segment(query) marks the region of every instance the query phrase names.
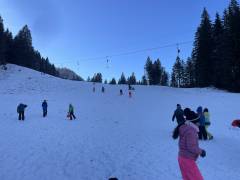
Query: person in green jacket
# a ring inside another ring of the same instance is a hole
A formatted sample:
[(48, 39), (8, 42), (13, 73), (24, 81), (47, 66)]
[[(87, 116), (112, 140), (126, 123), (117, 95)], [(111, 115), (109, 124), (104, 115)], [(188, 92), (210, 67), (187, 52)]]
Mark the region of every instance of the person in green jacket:
[(209, 140), (213, 139), (213, 135), (207, 130), (211, 123), (210, 122), (210, 116), (209, 112), (207, 108), (205, 108), (203, 112), (204, 113), (205, 121), (205, 127), (207, 134), (207, 136)]
[(74, 117), (75, 120), (76, 118), (74, 114), (74, 108), (72, 104), (69, 104), (69, 108), (68, 115), (71, 121)]

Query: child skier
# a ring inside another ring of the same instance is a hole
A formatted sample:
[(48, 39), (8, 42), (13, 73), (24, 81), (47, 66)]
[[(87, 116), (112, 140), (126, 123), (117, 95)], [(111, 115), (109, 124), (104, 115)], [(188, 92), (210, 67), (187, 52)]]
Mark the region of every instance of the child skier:
[(208, 127), (209, 127), (211, 123), (210, 122), (210, 116), (209, 112), (207, 108), (205, 108), (203, 112), (204, 113), (205, 121), (205, 127), (208, 139), (210, 140), (214, 138), (213, 137), (212, 134), (208, 131)]
[(120, 91), (120, 95), (123, 95), (123, 92), (121, 88)]
[(198, 141), (198, 133), (199, 129), (196, 123), (198, 123), (199, 119), (197, 115), (192, 111), (188, 108), (187, 107), (184, 111), (187, 120), (179, 124), (175, 129), (173, 133), (173, 138), (176, 139), (179, 137), (179, 149), (178, 160), (183, 180), (203, 180), (203, 178), (200, 172), (196, 163), (196, 161), (199, 155), (203, 157), (207, 156), (205, 150), (199, 148)]
[(43, 113), (43, 117), (46, 117), (47, 115), (47, 109), (48, 105), (46, 100), (44, 100), (42, 104)]
[(69, 108), (68, 115), (71, 121), (73, 117), (75, 120), (76, 118), (74, 114), (74, 108), (72, 104), (69, 104)]
[(19, 114), (19, 118), (17, 119), (24, 121), (25, 119), (24, 113), (25, 109), (27, 106), (27, 105), (20, 103), (17, 108), (17, 113)]
[(133, 97), (132, 96), (132, 92), (130, 90), (129, 92), (129, 98)]
[(203, 114), (203, 111), (201, 106), (200, 105), (197, 109), (197, 113), (199, 117), (199, 124), (200, 122), (199, 131), (199, 139), (202, 140), (202, 139), (207, 140), (207, 133), (205, 127), (205, 118)]

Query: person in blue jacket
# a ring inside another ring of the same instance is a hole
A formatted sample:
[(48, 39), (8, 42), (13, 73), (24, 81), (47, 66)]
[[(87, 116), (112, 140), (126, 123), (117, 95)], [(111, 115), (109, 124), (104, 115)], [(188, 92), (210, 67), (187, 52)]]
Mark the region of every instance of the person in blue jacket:
[(46, 117), (47, 115), (47, 109), (48, 105), (46, 100), (44, 100), (42, 104), (43, 113), (43, 117)]
[(22, 103), (20, 103), (17, 108), (17, 113), (19, 114), (19, 118), (17, 119), (24, 121), (25, 119), (24, 113), (25, 109), (25, 108), (28, 106)]
[(205, 127), (205, 118), (203, 113), (203, 109), (200, 105), (197, 109), (197, 113), (199, 117), (199, 124), (200, 122), (199, 129), (199, 139), (202, 140), (202, 139), (207, 140), (207, 133)]

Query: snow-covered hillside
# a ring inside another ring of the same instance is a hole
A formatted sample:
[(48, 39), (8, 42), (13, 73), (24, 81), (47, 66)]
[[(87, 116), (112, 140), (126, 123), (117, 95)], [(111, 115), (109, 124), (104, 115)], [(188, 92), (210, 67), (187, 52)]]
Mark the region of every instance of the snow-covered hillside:
[[(96, 83), (96, 92), (92, 93), (92, 84), (90, 83), (65, 80), (42, 74), (38, 72), (14, 65), (8, 65), (8, 71), (0, 70), (0, 180), (105, 180), (114, 175), (121, 180), (172, 180), (181, 179), (180, 171), (177, 163), (178, 142), (171, 138), (172, 131), (176, 124), (171, 121), (172, 114), (178, 102), (184, 107), (189, 107), (194, 110), (200, 105), (210, 109), (212, 125), (209, 130), (215, 135), (213, 141), (200, 142), (200, 146), (208, 152), (206, 158), (197, 160), (205, 180), (223, 180), (240, 179), (239, 169), (240, 155), (240, 129), (233, 129), (230, 125), (232, 120), (240, 117), (240, 95), (209, 89), (178, 89), (163, 87), (152, 87), (136, 86), (131, 99), (127, 95), (127, 86), (115, 86), (105, 85), (106, 91), (103, 95), (100, 91), (101, 85)], [(25, 122), (17, 120), (16, 108), (20, 102), (28, 104)], [(74, 105), (77, 119), (73, 121), (67, 120), (66, 116), (69, 103)], [(48, 99), (49, 109), (47, 118), (42, 118), (41, 104), (43, 99)], [(119, 96), (119, 88), (124, 90), (124, 96)]]

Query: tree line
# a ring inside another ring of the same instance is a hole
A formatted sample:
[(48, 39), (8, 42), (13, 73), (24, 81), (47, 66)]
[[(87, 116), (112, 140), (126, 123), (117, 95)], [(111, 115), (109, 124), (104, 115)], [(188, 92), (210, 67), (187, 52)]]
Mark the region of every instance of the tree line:
[[(114, 85), (119, 84), (131, 84), (133, 85), (140, 84), (140, 82), (137, 82), (136, 78), (134, 73), (131, 73), (133, 74), (129, 77), (127, 79), (124, 74), (125, 73), (122, 73), (120, 79), (119, 78), (118, 83), (115, 78), (112, 78), (109, 82), (106, 80), (104, 80), (104, 84), (110, 84)], [(96, 82), (103, 83), (103, 81), (102, 74), (100, 73), (96, 73), (92, 78), (88, 77), (87, 80), (89, 82)]]
[(40, 52), (34, 49), (33, 45), (32, 44), (32, 38), (31, 33), (27, 25), (24, 26), (18, 33), (14, 38), (12, 34), (8, 29), (5, 30), (3, 22), (3, 20), (0, 16), (0, 65), (4, 65), (7, 63), (15, 64), (36, 70), (40, 72), (49, 74), (54, 76), (58, 76), (58, 72), (55, 67), (54, 64), (51, 64), (48, 58), (45, 58), (41, 56)]
[(236, 92), (240, 92), (240, 6), (236, 0), (231, 0), (229, 5), (224, 11), (222, 16), (217, 12), (213, 23), (211, 20), (206, 8), (205, 7), (201, 16), (201, 20), (200, 24), (197, 29), (195, 36), (192, 53), (191, 57), (188, 58), (186, 62), (177, 57), (172, 69), (171, 78), (171, 86), (176, 87), (208, 87), (212, 86), (218, 88)]
[[(126, 79), (125, 73), (124, 75), (123, 71), (120, 77), (117, 82), (116, 78), (112, 78), (108, 83), (106, 79), (104, 82), (106, 84), (110, 84), (114, 85), (118, 84), (125, 85), (123, 84), (140, 85), (157, 85), (168, 86), (169, 82), (169, 76), (164, 67), (163, 68), (159, 59), (153, 62), (148, 56), (144, 69), (145, 73), (145, 75), (143, 75), (141, 80), (138, 81), (136, 77), (134, 72), (128, 77)], [(102, 73), (95, 73), (93, 77), (92, 78), (88, 77), (87, 80), (89, 82), (96, 82), (103, 83)]]

